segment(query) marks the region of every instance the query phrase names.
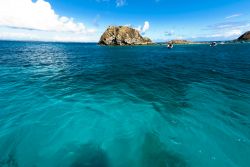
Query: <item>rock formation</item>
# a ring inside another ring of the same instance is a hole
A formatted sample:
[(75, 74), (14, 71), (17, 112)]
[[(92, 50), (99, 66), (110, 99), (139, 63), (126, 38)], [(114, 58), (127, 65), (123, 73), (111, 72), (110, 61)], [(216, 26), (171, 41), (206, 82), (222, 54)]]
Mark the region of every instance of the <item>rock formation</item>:
[(152, 44), (152, 41), (148, 38), (143, 38), (140, 34), (138, 30), (125, 26), (120, 26), (116, 27), (117, 26), (111, 26), (107, 28), (107, 29), (103, 34), (100, 39), (99, 44), (102, 45), (145, 45)]
[(191, 44), (192, 42), (191, 41), (183, 40), (172, 40), (166, 43), (171, 44)]
[(245, 33), (238, 38), (238, 40), (242, 41), (246, 40), (250, 40), (250, 31), (249, 31)]

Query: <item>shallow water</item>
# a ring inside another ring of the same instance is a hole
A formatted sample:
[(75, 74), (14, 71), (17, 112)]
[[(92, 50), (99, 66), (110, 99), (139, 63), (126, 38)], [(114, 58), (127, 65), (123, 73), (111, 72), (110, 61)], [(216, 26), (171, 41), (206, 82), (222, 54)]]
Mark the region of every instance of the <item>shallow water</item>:
[(250, 153), (250, 44), (220, 45), (214, 48), (204, 45), (175, 46), (171, 51), (162, 46), (118, 47), (104, 47), (93, 44), (67, 43), (13, 42), (4, 42), (0, 43), (0, 167), (136, 167), (175, 167), (179, 166), (198, 167), (248, 167), (250, 163), (249, 157)]

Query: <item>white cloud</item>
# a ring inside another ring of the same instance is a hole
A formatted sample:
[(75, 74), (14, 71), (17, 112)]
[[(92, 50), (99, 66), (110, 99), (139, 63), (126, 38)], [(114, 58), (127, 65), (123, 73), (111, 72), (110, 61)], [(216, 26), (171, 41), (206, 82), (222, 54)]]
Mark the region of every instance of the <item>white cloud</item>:
[(215, 34), (209, 35), (206, 36), (208, 37), (217, 37), (228, 38), (241, 35), (242, 33), (242, 31), (238, 29), (234, 29), (236, 30), (231, 30)]
[(192, 36), (191, 39), (194, 40), (203, 40), (207, 41), (216, 40), (231, 40), (236, 39), (241, 35), (242, 35), (244, 31), (243, 31), (239, 29), (234, 29), (230, 30), (220, 31), (216, 33), (203, 34), (195, 36)]
[(199, 39), (203, 39), (203, 38), (207, 40), (229, 40), (236, 39), (246, 31), (249, 31), (250, 27), (250, 21), (248, 20), (245, 20), (241, 21), (226, 21), (219, 23), (211, 25), (209, 25), (204, 29), (206, 32), (202, 34), (199, 34), (192, 38)]
[(238, 29), (234, 29), (236, 30), (231, 30), (224, 33), (224, 37), (229, 37), (242, 35), (240, 34), (244, 33), (240, 30)]
[(126, 24), (123, 26), (132, 27), (132, 25), (130, 24)]
[[(0, 0), (0, 26), (4, 27), (8, 27), (13, 29), (22, 29), (42, 31), (57, 32), (68, 33), (68, 32), (81, 34), (83, 35), (87, 35), (95, 33), (97, 31), (94, 29), (88, 29), (83, 23), (74, 21), (74, 19), (69, 17), (63, 16), (59, 16), (53, 9), (50, 4), (44, 0), (39, 0), (35, 1), (29, 0)], [(16, 30), (15, 32), (9, 34), (11, 36), (16, 35), (20, 37), (20, 34), (25, 34), (21, 33), (17, 34)], [(4, 36), (8, 36), (7, 32)], [(1, 36), (0, 37), (4, 37), (2, 33)]]
[(250, 21), (248, 20), (244, 20), (246, 21), (229, 21), (217, 23), (218, 24), (209, 25), (204, 29), (207, 30), (218, 30), (216, 31), (221, 30), (223, 31), (226, 30), (239, 29), (248, 28), (250, 24)]
[(96, 0), (96, 2), (101, 3), (99, 2), (104, 2), (109, 3), (110, 2), (115, 3), (116, 7), (121, 7), (126, 5), (126, 0)]
[(145, 21), (143, 27), (142, 26), (138, 26), (136, 29), (142, 33), (144, 34), (148, 29), (149, 31), (150, 25), (151, 24), (147, 21)]
[(125, 5), (126, 4), (126, 0), (116, 0), (116, 5), (117, 7), (121, 7)]
[(226, 19), (229, 19), (241, 16), (243, 14), (232, 14), (234, 15), (227, 16)]
[(166, 31), (165, 34), (165, 36), (173, 36), (175, 32), (174, 30), (169, 30), (171, 31)]
[(56, 32), (46, 31), (32, 30), (32, 31), (25, 29), (12, 29), (4, 27), (0, 27), (0, 39), (7, 40), (19, 40), (38, 41), (54, 41), (73, 42), (93, 42), (97, 41), (96, 36), (85, 34), (87, 35), (79, 35), (78, 33), (64, 32)]
[(35, 40), (40, 38), (37, 36), (38, 35), (28, 33), (18, 32), (0, 32), (0, 39), (4, 39), (19, 40), (23, 40), (21, 39), (30, 40)]
[(148, 21), (146, 21), (145, 20), (144, 25), (142, 29), (142, 32), (145, 33), (150, 27), (150, 25)]

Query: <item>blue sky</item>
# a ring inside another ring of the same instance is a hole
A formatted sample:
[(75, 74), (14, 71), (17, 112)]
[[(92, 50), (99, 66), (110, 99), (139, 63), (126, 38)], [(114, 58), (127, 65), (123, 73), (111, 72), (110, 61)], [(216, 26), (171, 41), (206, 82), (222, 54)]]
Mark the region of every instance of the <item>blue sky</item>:
[(126, 25), (140, 30), (143, 35), (151, 38), (155, 41), (165, 41), (173, 39), (185, 39), (197, 41), (204, 40), (228, 40), (237, 38), (241, 34), (250, 29), (250, 0), (219, 0), (215, 1), (211, 0), (147, 0), (140, 1), (132, 0), (0, 0), (0, 39), (33, 40), (58, 41), (86, 41), (97, 42), (102, 32), (110, 25)]

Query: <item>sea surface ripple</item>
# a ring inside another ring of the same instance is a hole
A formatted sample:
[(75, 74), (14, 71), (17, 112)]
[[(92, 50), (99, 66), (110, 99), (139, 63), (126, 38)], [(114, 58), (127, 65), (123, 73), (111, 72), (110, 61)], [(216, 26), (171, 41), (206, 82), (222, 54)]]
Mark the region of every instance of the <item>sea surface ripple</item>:
[(237, 44), (219, 45), (213, 48), (206, 45), (180, 45), (171, 50), (163, 46), (105, 47), (94, 44), (72, 43), (18, 42), (1, 41), (0, 46), (0, 167), (147, 167), (249, 167), (250, 143), (250, 44)]

